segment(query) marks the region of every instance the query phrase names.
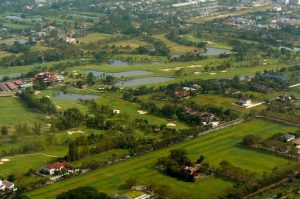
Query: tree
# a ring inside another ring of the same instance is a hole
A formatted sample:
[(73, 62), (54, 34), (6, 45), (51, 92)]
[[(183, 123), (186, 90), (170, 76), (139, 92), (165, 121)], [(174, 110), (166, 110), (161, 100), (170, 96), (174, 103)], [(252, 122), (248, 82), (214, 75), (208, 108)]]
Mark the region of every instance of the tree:
[(7, 127), (6, 126), (2, 126), (1, 130), (1, 134), (4, 136), (8, 135), (9, 131)]
[(108, 197), (105, 193), (99, 192), (98, 194), (98, 192), (95, 188), (91, 187), (81, 187), (74, 189), (60, 194), (55, 198), (58, 199), (108, 199)]
[(95, 79), (94, 75), (92, 75), (94, 74), (90, 72), (87, 76), (87, 80), (86, 78), (87, 84), (91, 85), (94, 85), (96, 80)]
[(15, 181), (15, 176), (12, 174), (8, 176), (7, 179), (8, 181), (13, 182)]
[(199, 159), (197, 161), (198, 164), (201, 164), (204, 160), (204, 156), (200, 155)]

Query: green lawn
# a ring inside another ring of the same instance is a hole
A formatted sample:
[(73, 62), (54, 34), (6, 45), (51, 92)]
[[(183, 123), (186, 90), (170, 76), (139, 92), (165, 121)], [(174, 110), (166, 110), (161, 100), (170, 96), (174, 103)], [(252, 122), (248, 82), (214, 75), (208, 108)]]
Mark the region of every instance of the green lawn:
[(31, 121), (31, 122), (37, 119), (41, 115), (37, 113), (29, 108), (19, 99), (15, 97), (0, 97), (0, 111), (1, 109), (0, 118), (0, 126), (3, 125), (13, 125), (19, 123), (21, 122), (19, 121)]
[(241, 145), (242, 138), (246, 135), (251, 134), (257, 135), (265, 138), (275, 133), (291, 131), (295, 131), (297, 128), (265, 120), (254, 120), (224, 129), (214, 133), (202, 136), (193, 140), (178, 144), (168, 148), (130, 159), (129, 161), (124, 162), (85, 174), (41, 188), (27, 194), (31, 199), (53, 198), (58, 194), (67, 190), (82, 186), (92, 186), (109, 194), (112, 194), (123, 191), (117, 188), (129, 178), (135, 178), (142, 183), (153, 182), (170, 186), (172, 190), (172, 195), (177, 195), (181, 193), (189, 193), (198, 198), (216, 198), (216, 194), (233, 185), (232, 182), (223, 179), (212, 177), (193, 183), (186, 183), (164, 175), (159, 172), (155, 167), (155, 163), (159, 157), (166, 156), (171, 149), (180, 148), (186, 149), (191, 159), (196, 160), (200, 155), (204, 155), (209, 163), (214, 166), (218, 165), (223, 160), (227, 160), (236, 166), (256, 172), (261, 173), (264, 171), (269, 171), (276, 166), (279, 167), (288, 164), (291, 160), (268, 153), (263, 152), (246, 148)]
[(158, 35), (154, 36), (155, 38), (160, 40), (168, 46), (173, 54), (181, 54), (194, 51), (195, 49), (196, 51), (196, 48), (191, 46), (187, 46), (178, 44), (177, 43), (170, 40), (165, 37), (165, 35)]
[(83, 37), (77, 39), (79, 40), (79, 41), (83, 43), (87, 43), (96, 42), (107, 38), (112, 36), (112, 35), (101, 33), (92, 33), (94, 34), (89, 34)]

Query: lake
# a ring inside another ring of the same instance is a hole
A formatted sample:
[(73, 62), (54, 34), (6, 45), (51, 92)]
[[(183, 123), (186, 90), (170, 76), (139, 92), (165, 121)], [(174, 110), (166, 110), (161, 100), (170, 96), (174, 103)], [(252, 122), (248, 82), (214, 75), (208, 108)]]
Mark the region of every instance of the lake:
[(99, 98), (101, 96), (86, 94), (73, 94), (65, 93), (61, 91), (57, 91), (59, 92), (55, 92), (53, 96), (57, 99), (68, 100), (77, 102), (83, 100), (93, 100), (93, 99), (95, 100)]
[(300, 51), (300, 48), (296, 47), (292, 48), (281, 46), (280, 45), (279, 49), (284, 49), (292, 51)]
[(142, 85), (157, 83), (159, 83), (174, 80), (174, 78), (168, 77), (147, 77), (143, 78), (139, 78), (125, 81), (119, 81), (114, 84), (116, 86), (122, 86), (126, 87)]
[(10, 73), (6, 74), (0, 75), (0, 81), (2, 81), (3, 77), (16, 78), (20, 77), (22, 74), (23, 73)]
[(216, 48), (207, 47), (207, 50), (205, 52), (201, 53), (202, 55), (207, 56), (215, 56), (217, 55), (230, 53), (231, 51), (226, 49)]
[(131, 62), (125, 61), (118, 59), (111, 59), (108, 61), (108, 65), (110, 66), (114, 66), (118, 67), (123, 66), (140, 65), (151, 64), (163, 64), (164, 62), (155, 61), (151, 62)]
[(153, 72), (141, 70), (136, 70), (120, 72), (104, 72), (91, 70), (87, 70), (84, 72), (88, 73), (92, 73), (95, 77), (103, 77), (103, 74), (112, 76), (117, 78), (124, 77), (136, 76), (145, 75), (153, 74)]

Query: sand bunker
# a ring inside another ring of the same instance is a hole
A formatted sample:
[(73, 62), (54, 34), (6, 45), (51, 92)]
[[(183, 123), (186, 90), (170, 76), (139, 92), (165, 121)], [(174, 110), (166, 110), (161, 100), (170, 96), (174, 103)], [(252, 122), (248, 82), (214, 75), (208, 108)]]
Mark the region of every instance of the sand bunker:
[(210, 73), (210, 75), (216, 75), (216, 73)]
[(203, 66), (201, 65), (192, 65), (184, 67), (169, 68), (159, 69), (162, 71), (166, 72), (174, 70), (177, 71), (188, 68), (198, 68)]
[(174, 123), (169, 123), (168, 122), (167, 127), (176, 127), (176, 124)]
[(7, 158), (3, 158), (2, 160), (1, 158), (1, 162), (7, 162), (11, 160)]
[(144, 115), (148, 113), (148, 112), (140, 110), (136, 111), (141, 115)]
[(4, 162), (0, 162), (0, 165), (4, 164)]
[(66, 132), (70, 135), (77, 134), (83, 134), (85, 133), (81, 130), (76, 130), (78, 131), (68, 131)]
[(228, 72), (226, 71), (228, 70), (224, 70), (220, 72), (225, 73)]

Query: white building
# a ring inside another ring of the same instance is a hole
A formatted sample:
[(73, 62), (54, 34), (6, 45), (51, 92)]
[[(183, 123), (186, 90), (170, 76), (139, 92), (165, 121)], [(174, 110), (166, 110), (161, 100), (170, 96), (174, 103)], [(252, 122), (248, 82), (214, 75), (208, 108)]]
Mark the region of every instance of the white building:
[(6, 190), (13, 191), (17, 189), (14, 188), (14, 184), (6, 180), (0, 180), (0, 191), (4, 191)]

